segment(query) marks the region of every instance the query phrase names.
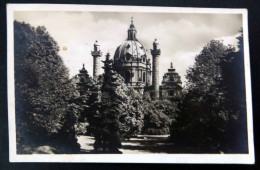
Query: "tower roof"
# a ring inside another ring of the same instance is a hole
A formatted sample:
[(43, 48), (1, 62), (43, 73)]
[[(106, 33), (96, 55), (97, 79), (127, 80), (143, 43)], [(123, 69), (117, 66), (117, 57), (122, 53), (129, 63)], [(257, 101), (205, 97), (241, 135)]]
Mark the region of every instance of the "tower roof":
[(181, 78), (177, 72), (175, 70), (173, 66), (173, 63), (171, 62), (170, 68), (169, 68), (167, 73), (165, 73), (163, 77), (162, 86), (172, 85), (175, 84), (179, 86), (181, 86)]
[(85, 66), (83, 62), (83, 66), (81, 70), (78, 71), (81, 73), (87, 73), (87, 69), (86, 71)]

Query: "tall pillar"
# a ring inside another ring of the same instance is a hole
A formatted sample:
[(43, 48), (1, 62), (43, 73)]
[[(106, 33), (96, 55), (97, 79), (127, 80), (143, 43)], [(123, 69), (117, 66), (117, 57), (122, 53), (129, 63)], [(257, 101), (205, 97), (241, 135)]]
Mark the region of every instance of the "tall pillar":
[(159, 97), (159, 57), (161, 53), (160, 49), (159, 48), (159, 42), (158, 44), (157, 39), (155, 39), (155, 41), (153, 43), (153, 49), (151, 49), (151, 54), (153, 58), (153, 62), (152, 69), (153, 67), (152, 74), (152, 83), (154, 90), (155, 94), (155, 98), (158, 99)]
[(102, 52), (100, 50), (100, 45), (99, 45), (97, 40), (94, 44), (94, 51), (91, 51), (91, 55), (93, 56), (93, 79), (95, 79), (100, 73), (100, 57), (102, 56)]

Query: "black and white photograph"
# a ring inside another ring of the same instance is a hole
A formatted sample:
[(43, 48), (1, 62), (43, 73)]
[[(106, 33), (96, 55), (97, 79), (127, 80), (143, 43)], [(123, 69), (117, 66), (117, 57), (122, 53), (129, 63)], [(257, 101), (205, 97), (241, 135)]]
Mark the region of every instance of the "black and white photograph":
[(248, 36), (247, 9), (147, 7), (90, 5), (7, 4), (8, 28), (8, 96), (9, 152), (11, 162), (109, 162), (118, 163), (122, 162), (143, 163), (223, 163), (250, 164), (254, 162), (253, 126)]

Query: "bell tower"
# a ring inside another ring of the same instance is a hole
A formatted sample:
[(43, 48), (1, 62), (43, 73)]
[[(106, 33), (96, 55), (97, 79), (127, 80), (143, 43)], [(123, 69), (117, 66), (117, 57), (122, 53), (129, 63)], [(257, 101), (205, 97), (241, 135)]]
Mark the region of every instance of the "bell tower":
[(97, 79), (96, 78), (100, 73), (100, 57), (102, 56), (102, 52), (100, 50), (100, 44), (99, 46), (98, 42), (97, 40), (94, 44), (94, 51), (91, 51), (91, 55), (93, 56), (93, 79)]
[(158, 99), (159, 97), (159, 57), (161, 53), (161, 50), (159, 48), (159, 42), (158, 44), (157, 39), (155, 39), (155, 41), (153, 43), (153, 49), (151, 49), (151, 54), (153, 58), (152, 71), (152, 83), (153, 89), (155, 93), (155, 99)]

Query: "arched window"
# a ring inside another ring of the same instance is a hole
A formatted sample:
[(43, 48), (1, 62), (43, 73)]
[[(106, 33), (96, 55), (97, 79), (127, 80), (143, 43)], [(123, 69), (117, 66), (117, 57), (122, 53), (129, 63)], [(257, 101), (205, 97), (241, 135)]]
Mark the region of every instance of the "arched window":
[(130, 71), (126, 71), (125, 78), (125, 82), (128, 83), (130, 82), (131, 78), (131, 72)]
[(144, 71), (143, 74), (143, 82), (146, 82), (146, 75)]
[(132, 56), (130, 53), (126, 53), (126, 60), (129, 61), (130, 61), (130, 60)]

